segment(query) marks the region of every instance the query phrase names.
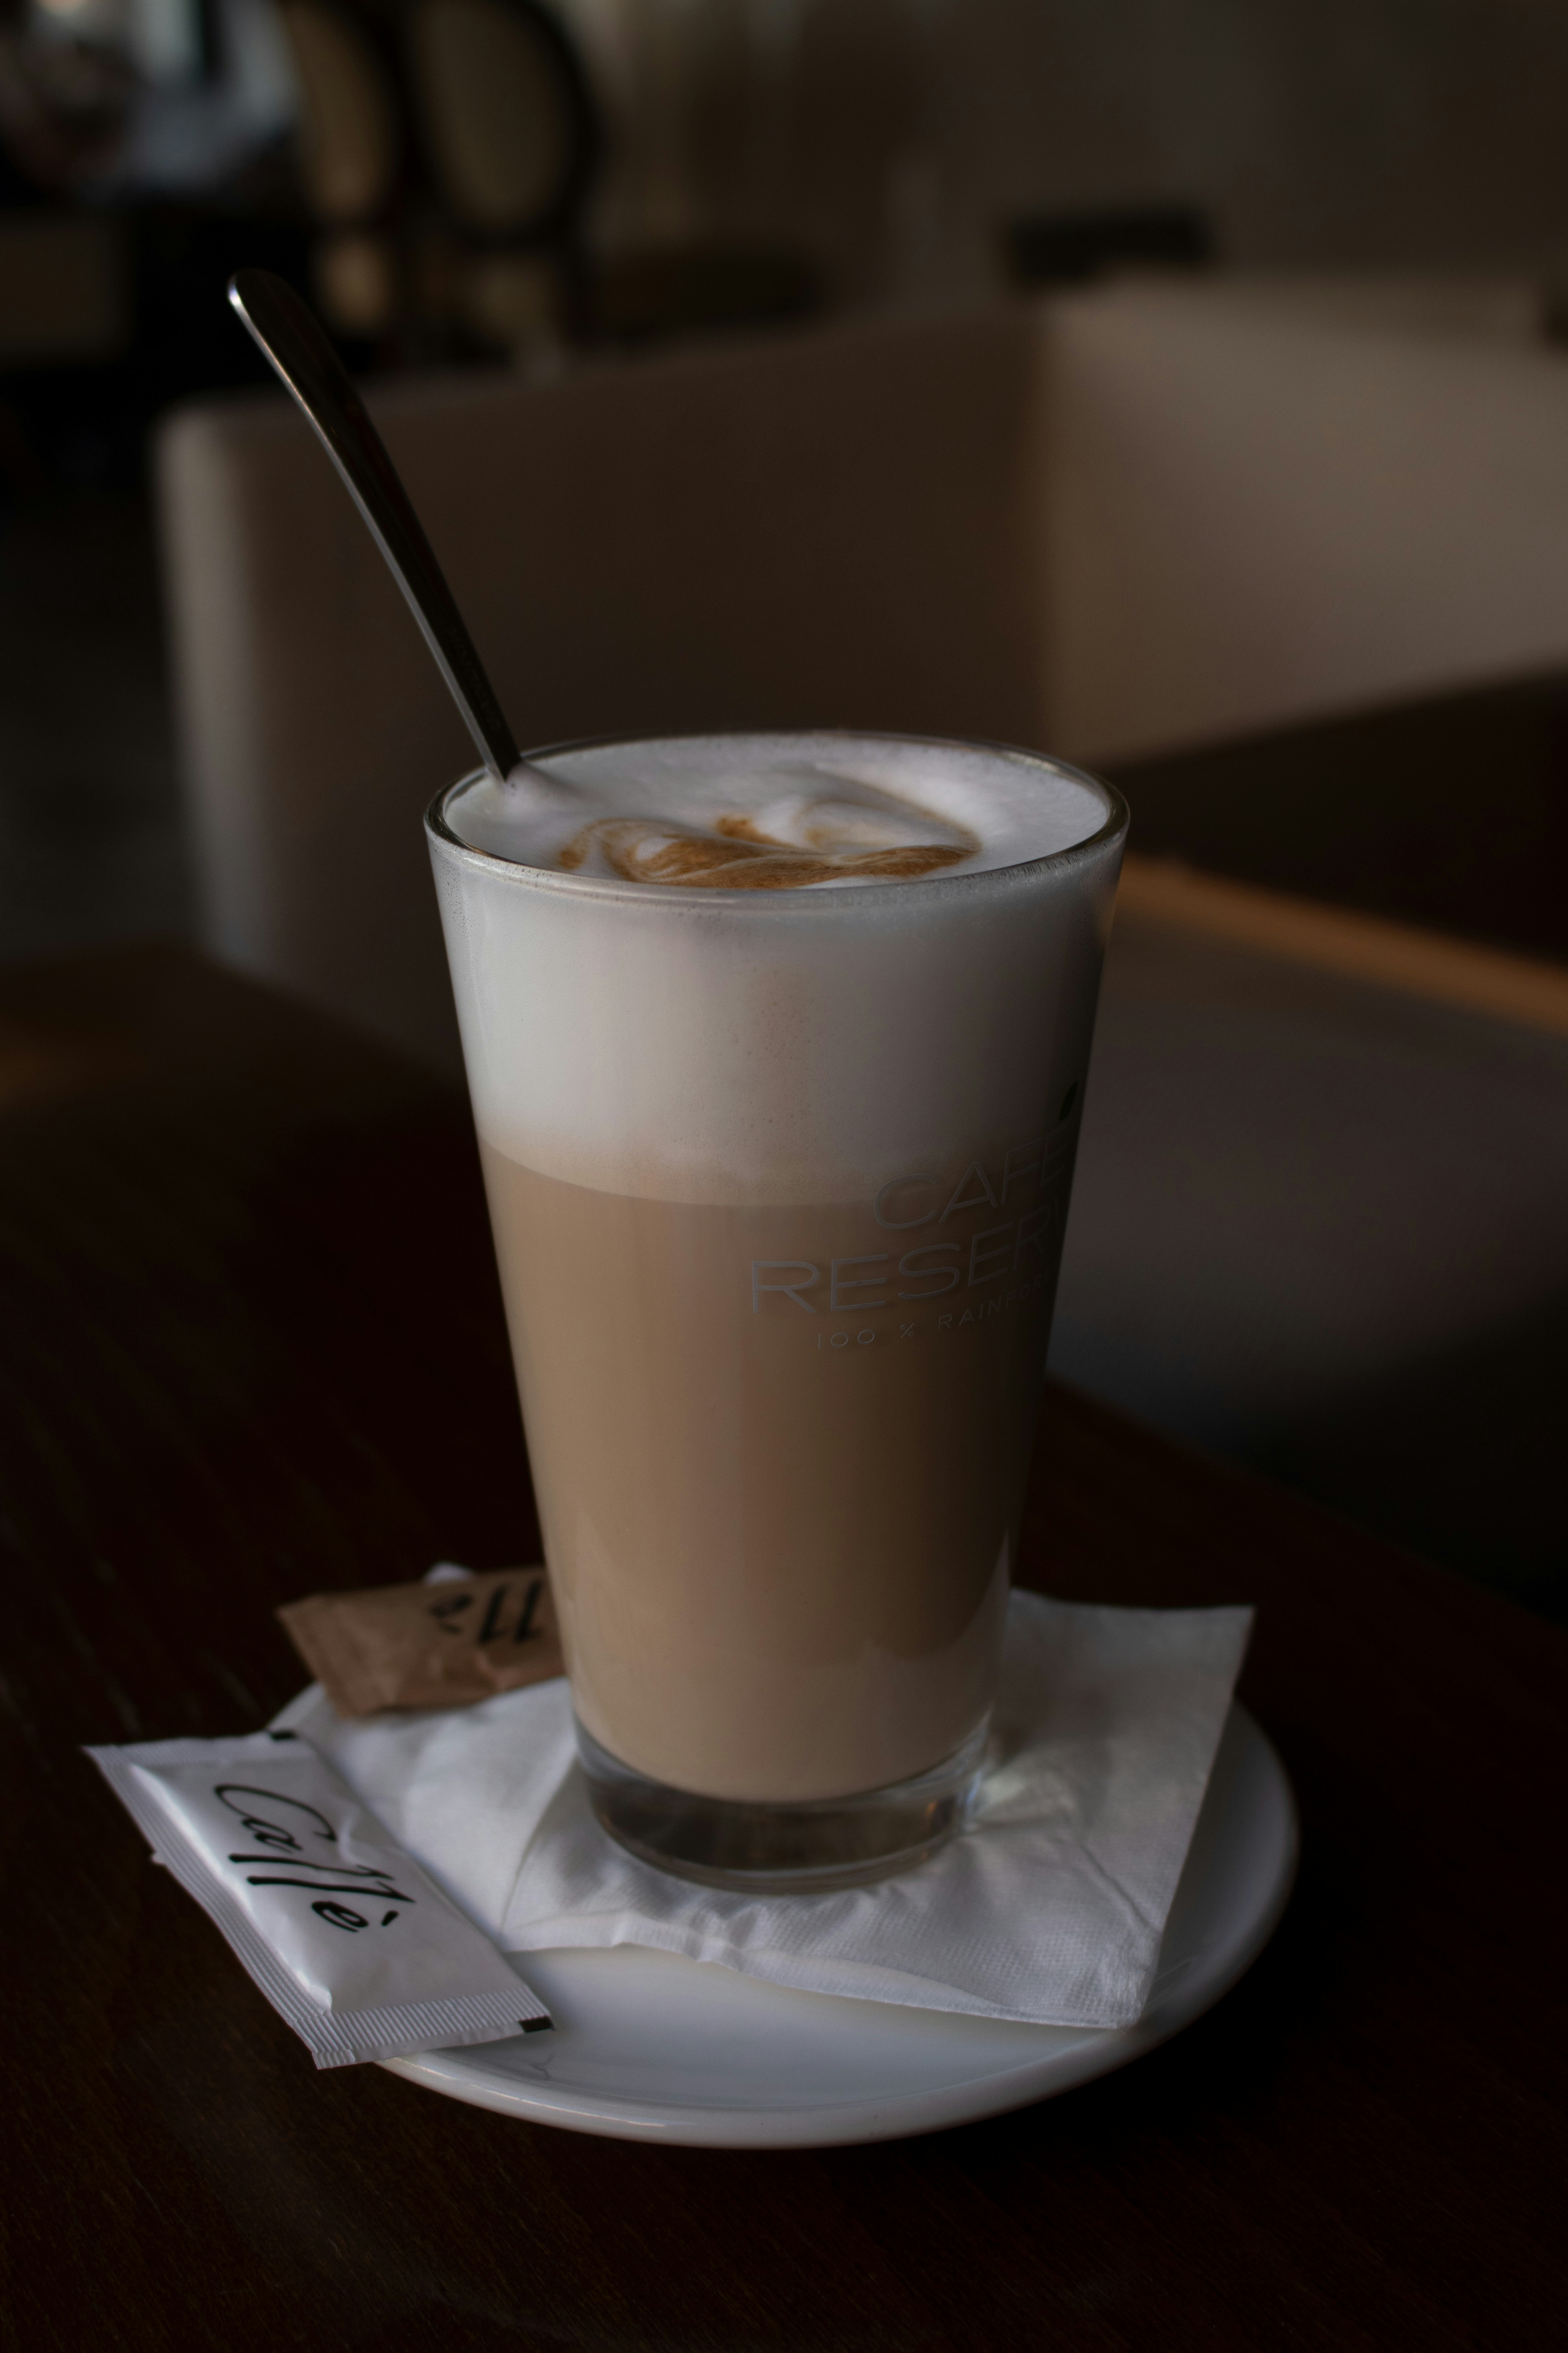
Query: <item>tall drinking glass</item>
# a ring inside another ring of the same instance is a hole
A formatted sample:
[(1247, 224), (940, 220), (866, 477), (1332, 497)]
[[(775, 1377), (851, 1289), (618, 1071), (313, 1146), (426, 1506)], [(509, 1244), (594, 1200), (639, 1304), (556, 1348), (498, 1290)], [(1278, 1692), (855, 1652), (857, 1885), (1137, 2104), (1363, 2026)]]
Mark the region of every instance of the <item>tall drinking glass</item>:
[(1127, 818), (1112, 791), (1056, 762), (988, 747), (821, 734), (574, 746), (535, 764), (588, 792), (652, 762), (672, 776), (779, 772), (889, 776), (928, 808), (960, 772), (984, 843), (992, 794), (1005, 846), (1055, 845), (1009, 861), (803, 889), (675, 887), (522, 862), (487, 815), (497, 788), (475, 776), (437, 797), (427, 821), (538, 1501), (588, 1787), (603, 1825), (634, 1852), (688, 1878), (770, 1890), (844, 1885), (912, 1862), (964, 1821), (983, 1756), (1047, 1346), (1102, 958)]

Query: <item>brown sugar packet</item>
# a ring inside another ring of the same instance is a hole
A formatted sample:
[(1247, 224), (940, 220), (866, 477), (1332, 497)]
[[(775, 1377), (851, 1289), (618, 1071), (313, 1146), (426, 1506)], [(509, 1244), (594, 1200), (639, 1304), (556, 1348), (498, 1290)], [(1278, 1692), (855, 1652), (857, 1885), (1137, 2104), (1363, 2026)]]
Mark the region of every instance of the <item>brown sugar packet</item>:
[(558, 1627), (545, 1568), (536, 1564), (510, 1570), (447, 1574), (438, 1580), (309, 1597), (277, 1610), (297, 1650), (340, 1715), (354, 1717), (385, 1709), (458, 1706), (561, 1674), (564, 1670)]

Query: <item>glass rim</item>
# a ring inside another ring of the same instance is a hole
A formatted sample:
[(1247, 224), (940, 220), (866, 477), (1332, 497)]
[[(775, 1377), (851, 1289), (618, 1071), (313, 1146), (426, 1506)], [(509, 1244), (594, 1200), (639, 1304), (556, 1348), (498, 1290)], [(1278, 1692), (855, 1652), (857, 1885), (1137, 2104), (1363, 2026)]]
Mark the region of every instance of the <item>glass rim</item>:
[(911, 895), (942, 892), (943, 905), (952, 905), (954, 892), (975, 892), (1022, 878), (1065, 871), (1124, 839), (1131, 820), (1128, 806), (1118, 789), (1097, 776), (1053, 754), (991, 739), (961, 738), (852, 728), (753, 729), (625, 733), (558, 741), (522, 754), (531, 764), (570, 754), (642, 744), (754, 741), (759, 738), (890, 744), (994, 754), (1069, 777), (1101, 797), (1107, 808), (1103, 823), (1086, 839), (1035, 858), (962, 874), (950, 871), (903, 881), (868, 880), (862, 883), (767, 892), (717, 886), (657, 885), (532, 866), (465, 841), (449, 824), (445, 811), (453, 798), (491, 772), (476, 766), (437, 792), (424, 812), (426, 833), (441, 850), (511, 879), (520, 887), (556, 891), (569, 898), (668, 905), (687, 912), (765, 899), (772, 907), (809, 903), (818, 909), (840, 902), (864, 906), (863, 892), (871, 894), (879, 905), (906, 902)]

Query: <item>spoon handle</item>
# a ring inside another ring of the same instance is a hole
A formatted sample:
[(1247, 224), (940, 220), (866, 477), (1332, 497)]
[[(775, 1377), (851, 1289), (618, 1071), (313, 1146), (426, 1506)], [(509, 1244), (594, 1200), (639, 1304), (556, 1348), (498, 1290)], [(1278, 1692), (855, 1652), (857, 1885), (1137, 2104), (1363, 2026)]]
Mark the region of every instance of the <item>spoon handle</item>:
[(518, 745), (403, 483), (341, 361), (308, 306), (281, 279), (259, 269), (243, 269), (228, 283), (230, 302), (321, 440), (390, 567), (448, 685), (487, 766), (503, 782), (520, 761)]

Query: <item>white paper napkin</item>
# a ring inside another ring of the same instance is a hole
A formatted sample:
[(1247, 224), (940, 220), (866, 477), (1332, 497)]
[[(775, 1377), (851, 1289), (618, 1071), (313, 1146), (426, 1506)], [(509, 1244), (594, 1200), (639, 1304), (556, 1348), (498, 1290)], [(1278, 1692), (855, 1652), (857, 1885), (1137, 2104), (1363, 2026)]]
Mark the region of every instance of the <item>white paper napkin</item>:
[(818, 1895), (749, 1897), (693, 1886), (636, 1862), (597, 1828), (576, 1765), (567, 1686), (560, 1680), (503, 1694), (468, 1708), (344, 1721), (312, 1684), (275, 1720), (313, 1742), (448, 1894), (510, 1953), (636, 1943), (799, 1989), (1052, 2025), (1115, 2029), (1136, 2021), (1149, 1995), (1163, 1932), (1252, 1625), (1248, 1608), (1153, 1612), (1068, 1605), (1018, 1592), (1012, 1596), (992, 1767), (973, 1828), (914, 1871), (872, 1886)]

